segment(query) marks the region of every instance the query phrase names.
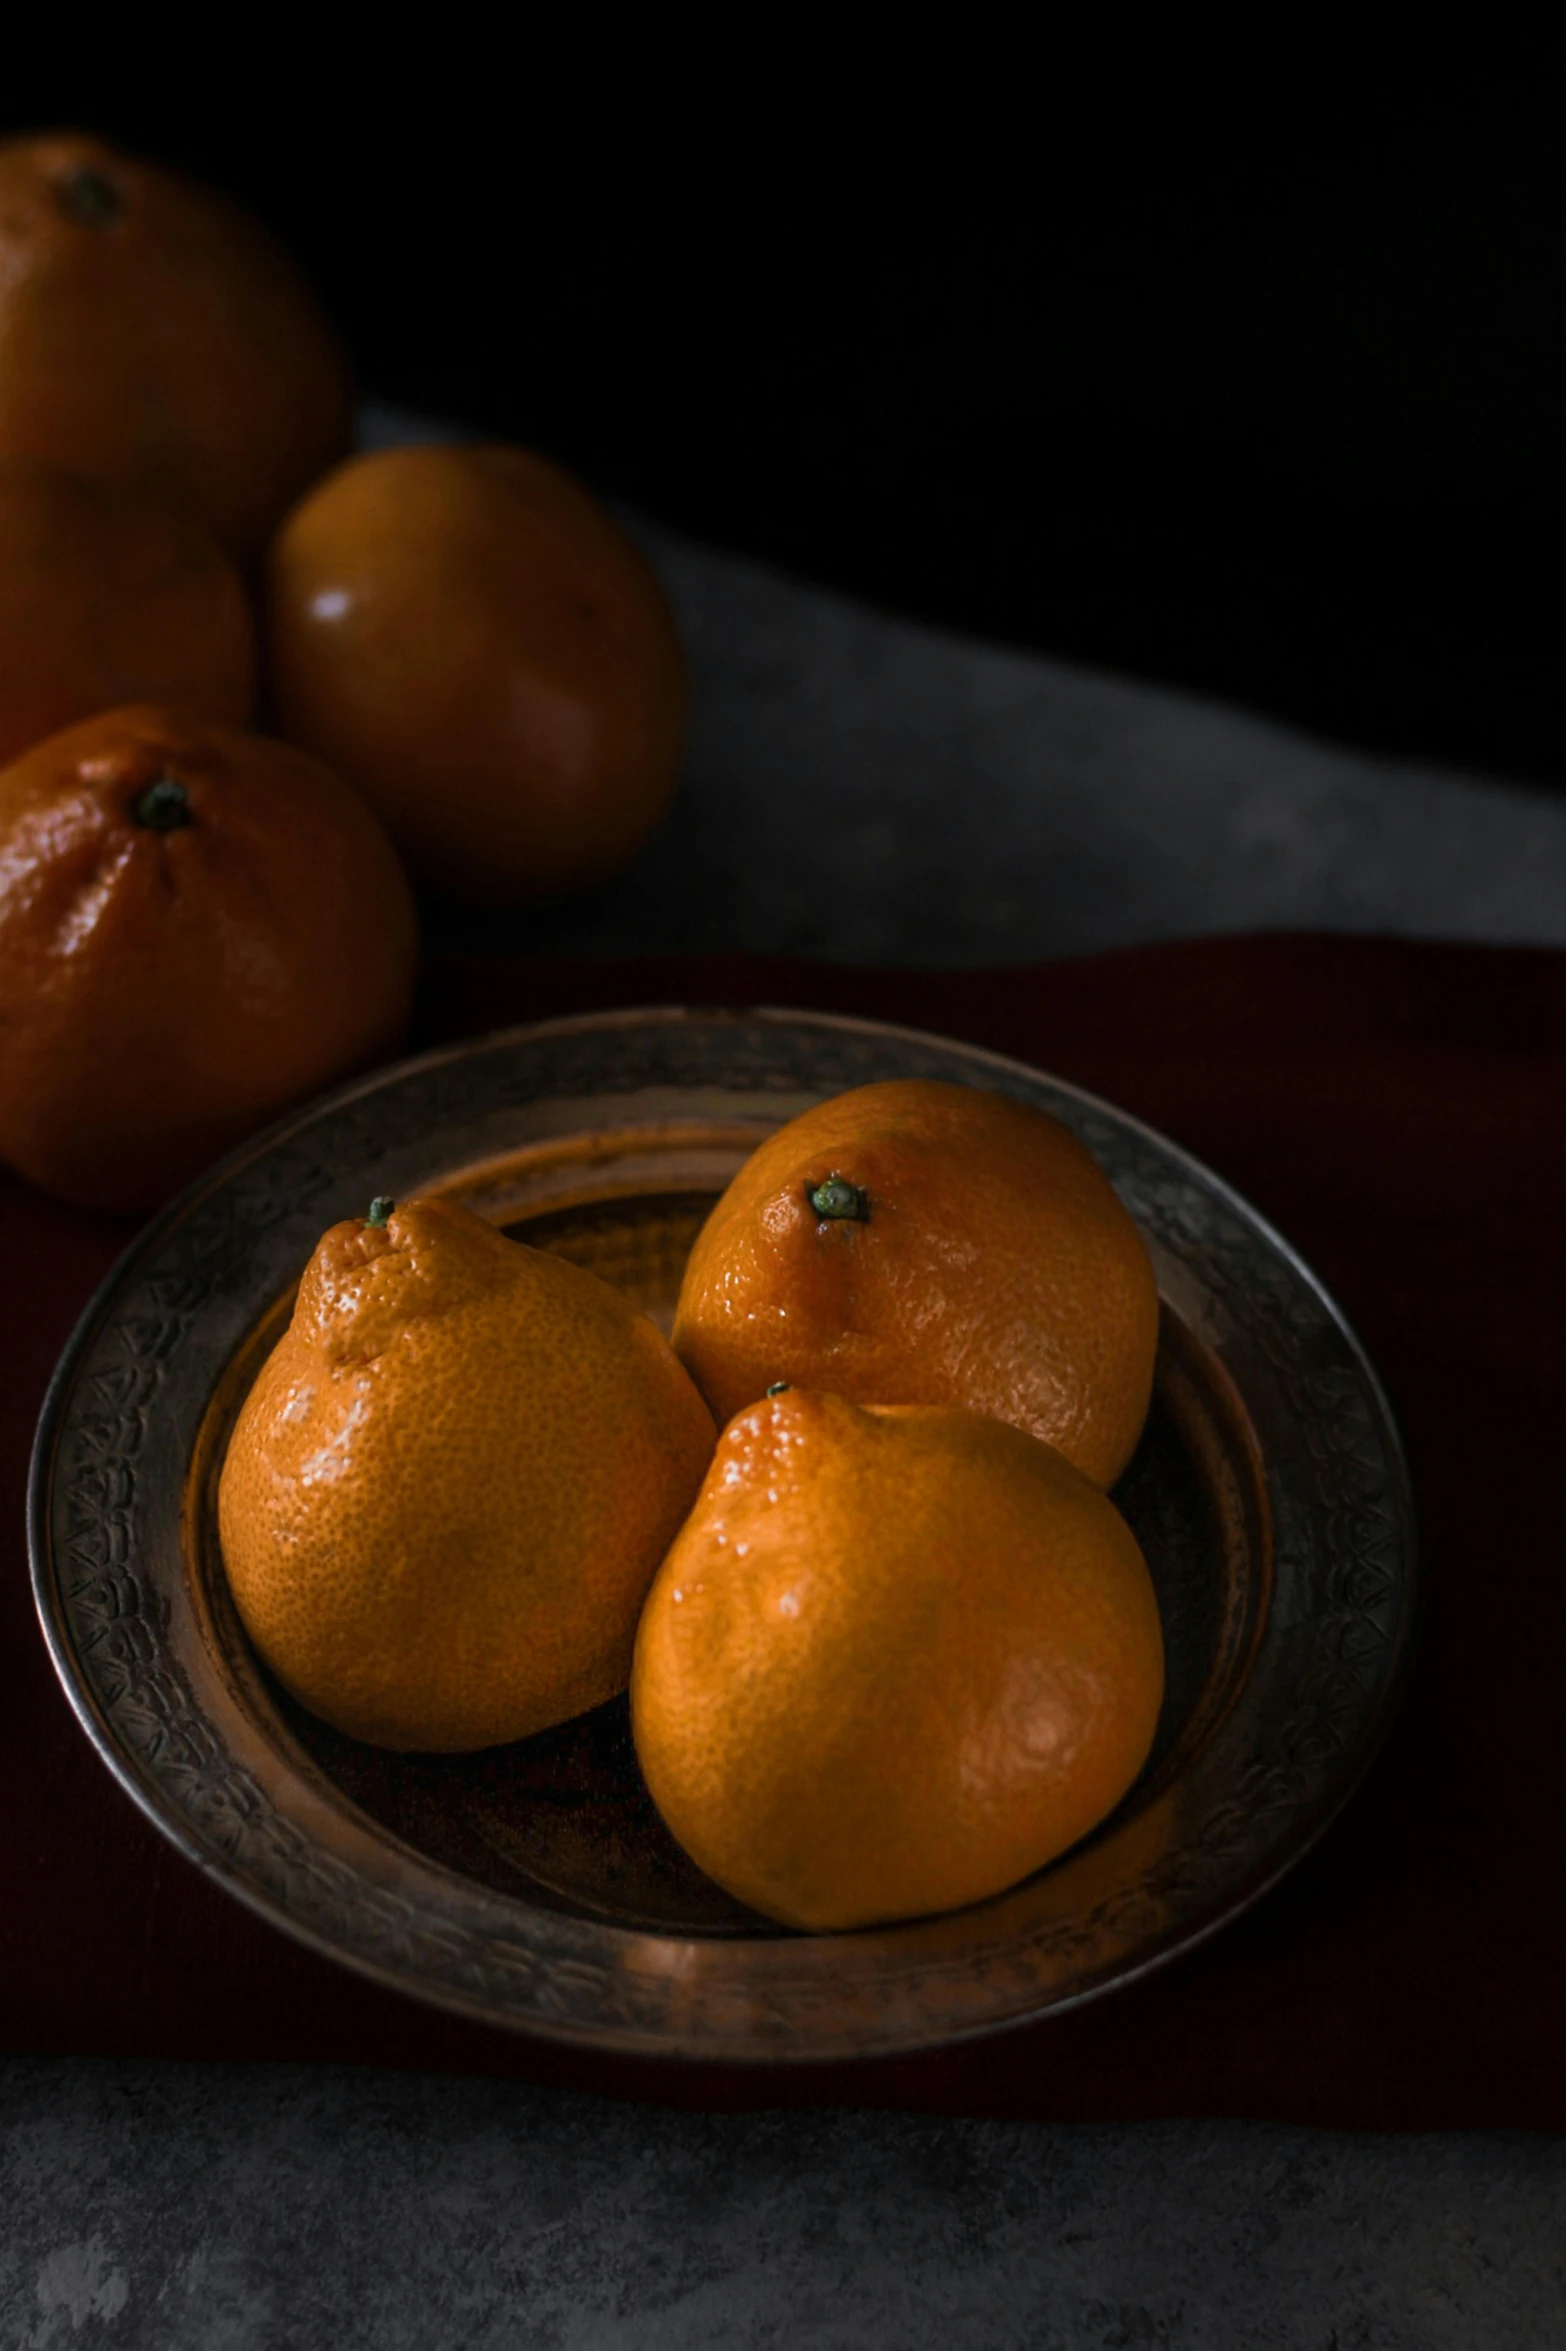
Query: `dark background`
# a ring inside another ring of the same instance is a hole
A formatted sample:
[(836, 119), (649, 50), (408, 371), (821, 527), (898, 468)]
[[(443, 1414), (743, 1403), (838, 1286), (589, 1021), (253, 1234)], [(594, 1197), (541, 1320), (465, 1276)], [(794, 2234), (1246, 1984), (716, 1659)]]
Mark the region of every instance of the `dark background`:
[(1566, 781), (1558, 578), (1566, 495), (1566, 180), (1552, 74), (1467, 68), (1438, 87), (1341, 71), (1356, 103), (1301, 89), (1280, 65), (1221, 97), (1033, 80), (1004, 119), (980, 102), (900, 104), (887, 92), (828, 111), (785, 97), (774, 118), (752, 111), (766, 72), (735, 67), (713, 95), (611, 107), (591, 74), (467, 58), (454, 73), (437, 40), (432, 84), (408, 58), (385, 80), (321, 88), (309, 60), (197, 61), (202, 81), (128, 51), (108, 66), (91, 47), (12, 73), (0, 122), (6, 130), (79, 123), (206, 174), (256, 205), (313, 272), (379, 395), (538, 444), (663, 521), (918, 617), (1243, 701), (1342, 739), (1558, 785)]

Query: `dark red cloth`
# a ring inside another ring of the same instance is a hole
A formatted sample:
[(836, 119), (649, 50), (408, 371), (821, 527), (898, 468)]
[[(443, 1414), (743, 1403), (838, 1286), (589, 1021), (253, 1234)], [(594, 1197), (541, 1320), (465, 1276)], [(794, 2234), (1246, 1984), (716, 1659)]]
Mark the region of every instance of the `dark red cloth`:
[(501, 2073), (705, 2107), (841, 2102), (1068, 2120), (1217, 2114), (1372, 2127), (1566, 2126), (1565, 1607), (1557, 1460), (1566, 1419), (1566, 954), (1281, 937), (1179, 944), (1014, 971), (914, 974), (740, 962), (563, 965), (480, 961), (432, 966), (420, 1010), (424, 1041), (568, 1010), (652, 1002), (797, 1004), (867, 1013), (975, 1040), (1056, 1071), (1139, 1113), (1208, 1160), (1282, 1227), (1336, 1292), (1384, 1374), (1410, 1449), (1425, 1543), (1428, 1601), (1415, 1672), (1397, 1727), (1365, 1787), (1314, 1855), (1249, 1916), (1159, 1977), (1057, 2020), (933, 2055), (798, 2070), (702, 2068), (597, 2057), (447, 2019), (312, 1957), (211, 1887), (142, 1822), (92, 1753), (58, 1693), (32, 1611), (24, 1561), (22, 1496), (30, 1436), (53, 1358), (125, 1234), (9, 1184), (0, 1194), (0, 1891), (0, 2043), (16, 2049), (195, 2057), (328, 2059)]

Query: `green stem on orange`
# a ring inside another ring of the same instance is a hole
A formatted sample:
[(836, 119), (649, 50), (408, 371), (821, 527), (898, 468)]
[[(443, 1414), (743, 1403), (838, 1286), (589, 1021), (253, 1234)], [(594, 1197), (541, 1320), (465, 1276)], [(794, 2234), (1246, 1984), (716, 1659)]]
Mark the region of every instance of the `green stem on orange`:
[(81, 225), (97, 229), (113, 226), (125, 209), (125, 198), (122, 188), (101, 173), (85, 166), (74, 171), (58, 184), (56, 192), (60, 209), (71, 219)]
[(834, 1173), (807, 1193), (808, 1201), (814, 1212), (824, 1220), (868, 1222), (869, 1218), (869, 1198), (866, 1190)]
[(773, 1383), (766, 1388), (765, 1394), (768, 1399), (790, 1391), (791, 1383), (781, 1380)]
[(371, 1202), (368, 1214), (364, 1221), (366, 1228), (379, 1230), (386, 1227), (390, 1214), (395, 1210), (396, 1202), (391, 1196), (381, 1195), (375, 1197)]
[(191, 825), (194, 821), (187, 786), (165, 775), (151, 783), (134, 803), (131, 812), (135, 823), (158, 832), (165, 832)]

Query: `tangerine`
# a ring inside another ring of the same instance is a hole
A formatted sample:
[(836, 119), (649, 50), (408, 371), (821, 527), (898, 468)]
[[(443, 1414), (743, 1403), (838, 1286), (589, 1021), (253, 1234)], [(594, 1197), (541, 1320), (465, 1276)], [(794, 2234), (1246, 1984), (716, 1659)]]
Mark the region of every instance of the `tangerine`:
[(723, 1432), (700, 1495), (651, 1587), (638, 1632), (631, 1689), (634, 1742), (650, 1792), (673, 1835), (711, 1878), (767, 1916), (809, 1931), (851, 1928), (957, 1907), (995, 1894), (1054, 1859), (1093, 1829), (1129, 1790), (1151, 1749), (1164, 1689), (1162, 1632), (1152, 1582), (1132, 1532), (1105, 1494), (1050, 1447), (1001, 1421), (936, 1406), (859, 1406), (833, 1395), (788, 1389), (740, 1413)]
[(673, 1341), (721, 1423), (780, 1379), (833, 1390), (860, 1402), (950, 1404), (993, 1415), (1053, 1444), (1099, 1485), (1111, 1485), (1135, 1450), (1150, 1400), (1160, 1319), (1155, 1274), (1137, 1226), (1091, 1153), (1060, 1123), (1034, 1107), (990, 1091), (915, 1078), (871, 1084), (823, 1101), (772, 1134), (740, 1169), (700, 1232), (685, 1270)]
[(346, 354), (294, 263), (255, 218), (213, 189), (85, 134), (65, 133), (0, 141), (0, 455), (30, 457), (91, 473), (143, 480), (196, 512), (233, 553), (251, 558), (298, 494), (348, 449), (353, 426), (353, 390)]
[(474, 900), (530, 897), (582, 886), (614, 872), (644, 843), (665, 810), (679, 770), (687, 692), (683, 654), (668, 605), (651, 566), (597, 501), (558, 468), (526, 449), (498, 445), (411, 447), (350, 459), (294, 509), (267, 560), (265, 636), (272, 705), (279, 731), (331, 761), (369, 796), (417, 875), (444, 895)]
[(305, 1274), (292, 1320), (243, 1405), (220, 1476), (219, 1511), (223, 1558), (240, 1615), (262, 1655), (303, 1704), (352, 1737), (395, 1749), (465, 1750), (515, 1740), (606, 1701), (626, 1686), (639, 1607), (655, 1570), (699, 1487), (715, 1438), (709, 1413), (654, 1323), (587, 1270), (509, 1239), (460, 1206), (434, 1198), (396, 1208), (387, 1200), (325, 1234)]
[(231, 1144), (299, 1099), (389, 1050), (409, 1013), (418, 942), (412, 899), (395, 854), (370, 809), (330, 768), (291, 747), (169, 710), (133, 705), (53, 734), (0, 772), (0, 1158), (39, 1186), (86, 1206), (133, 1212), (151, 1206)]

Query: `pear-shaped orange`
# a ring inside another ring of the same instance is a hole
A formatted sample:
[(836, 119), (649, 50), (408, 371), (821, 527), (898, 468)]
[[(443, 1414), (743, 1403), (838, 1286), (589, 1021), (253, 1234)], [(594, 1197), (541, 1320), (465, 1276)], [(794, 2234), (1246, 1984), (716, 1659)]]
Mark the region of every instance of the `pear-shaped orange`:
[(1163, 1638), (1151, 1579), (1133, 1535), (1108, 1498), (1050, 1447), (999, 1421), (939, 1407), (859, 1407), (838, 1397), (793, 1389), (740, 1413), (724, 1432), (698, 1501), (657, 1576), (641, 1620), (631, 1689), (635, 1744), (650, 1791), (675, 1837), (714, 1880), (768, 1916), (810, 1930), (857, 1927), (959, 1906), (998, 1892), (1056, 1857), (1097, 1825), (1136, 1780), (1154, 1738), (1163, 1692)]
[(300, 1701), (348, 1735), (395, 1749), (468, 1750), (517, 1739), (605, 1701), (626, 1686), (639, 1607), (655, 1570), (699, 1487), (715, 1438), (709, 1413), (655, 1325), (591, 1272), (511, 1240), (459, 1206), (433, 1198), (397, 1209), (388, 1201), (328, 1231), (309, 1263), (291, 1321), (242, 1408), (220, 1476), (222, 1554), (240, 1615), (262, 1655)]

